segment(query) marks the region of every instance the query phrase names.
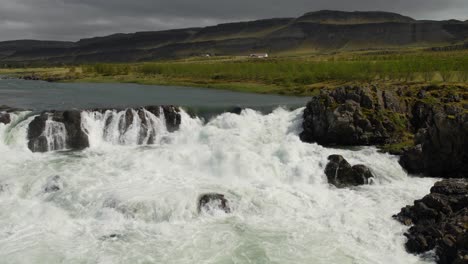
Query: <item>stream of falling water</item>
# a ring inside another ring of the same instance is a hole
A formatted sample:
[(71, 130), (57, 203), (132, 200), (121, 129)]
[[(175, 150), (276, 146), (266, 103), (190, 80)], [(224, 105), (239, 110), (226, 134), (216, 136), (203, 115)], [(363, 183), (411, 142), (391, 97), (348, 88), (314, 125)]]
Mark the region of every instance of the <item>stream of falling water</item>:
[[(0, 125), (0, 263), (10, 264), (25, 263), (241, 263), (351, 263), (355, 264), (400, 263), (434, 263), (432, 259), (424, 260), (405, 252), (403, 234), (406, 228), (390, 217), (404, 206), (425, 195), (436, 180), (408, 176), (398, 164), (397, 157), (380, 153), (374, 148), (365, 148), (357, 151), (327, 148), (314, 144), (303, 144), (299, 138), (302, 110), (288, 111), (280, 108), (266, 115), (247, 109), (239, 115), (224, 113), (205, 123), (182, 112), (182, 123), (179, 131), (168, 133), (162, 120), (145, 112), (148, 122), (144, 134), (134, 112), (132, 125), (123, 131), (119, 125), (121, 112), (109, 111), (104, 113), (82, 112), (82, 121), (90, 140), (90, 148), (83, 151), (59, 151), (33, 154), (27, 147), (27, 128), (33, 117), (26, 113), (14, 114), (10, 125)], [(374, 184), (350, 189), (336, 189), (328, 184), (323, 171), (330, 154), (341, 154), (352, 164), (366, 164), (372, 169), (376, 177)], [(202, 193), (224, 193), (232, 208), (232, 213), (198, 214), (197, 199)], [(58, 146), (67, 139), (58, 137), (50, 139)], [(64, 129), (49, 123), (51, 130)]]

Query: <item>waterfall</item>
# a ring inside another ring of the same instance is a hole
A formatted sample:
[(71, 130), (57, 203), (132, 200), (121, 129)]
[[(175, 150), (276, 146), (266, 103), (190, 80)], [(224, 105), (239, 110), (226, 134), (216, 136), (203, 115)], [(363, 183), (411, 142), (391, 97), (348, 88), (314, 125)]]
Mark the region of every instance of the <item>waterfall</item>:
[(43, 136), (46, 138), (48, 147), (48, 151), (53, 151), (62, 150), (66, 149), (67, 133), (65, 125), (62, 123), (54, 121), (50, 119), (46, 121), (46, 124)]
[(108, 110), (103, 113), (98, 111), (82, 111), (82, 127), (89, 137), (91, 146), (97, 146), (106, 143), (116, 145), (146, 145), (153, 144), (159, 140), (167, 131), (164, 113), (160, 107), (156, 114), (145, 109), (129, 109), (121, 111), (113, 110)]

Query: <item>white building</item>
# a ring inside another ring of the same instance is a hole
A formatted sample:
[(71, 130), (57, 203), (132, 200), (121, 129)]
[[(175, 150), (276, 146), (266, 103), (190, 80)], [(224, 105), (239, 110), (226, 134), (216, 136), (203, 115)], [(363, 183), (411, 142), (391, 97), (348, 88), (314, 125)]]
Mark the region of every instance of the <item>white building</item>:
[(250, 57), (253, 58), (267, 58), (269, 57), (268, 53), (256, 53), (254, 54), (250, 54)]

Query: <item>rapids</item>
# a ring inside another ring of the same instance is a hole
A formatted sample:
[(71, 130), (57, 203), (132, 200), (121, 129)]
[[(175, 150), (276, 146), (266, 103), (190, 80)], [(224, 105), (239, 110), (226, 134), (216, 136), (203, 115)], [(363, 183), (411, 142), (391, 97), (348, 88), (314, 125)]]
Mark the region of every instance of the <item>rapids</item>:
[[(153, 117), (151, 131), (156, 135), (153, 144), (137, 139), (138, 130), (119, 134), (118, 125), (107, 126), (111, 131), (105, 131), (105, 114), (82, 112), (82, 121), (90, 139), (90, 148), (83, 151), (59, 151), (33, 154), (27, 147), (27, 128), (33, 117), (28, 111), (15, 115), (10, 125), (0, 125), (0, 263), (7, 263), (198, 263), (370, 263), (434, 263), (432, 258), (422, 259), (405, 252), (403, 234), (406, 228), (391, 217), (404, 206), (425, 195), (436, 179), (410, 177), (402, 170), (394, 156), (380, 153), (374, 148), (364, 148), (357, 150), (325, 148), (315, 144), (303, 144), (299, 138), (303, 108), (292, 111), (279, 108), (266, 115), (246, 108), (240, 115), (228, 113), (221, 114), (206, 122), (182, 112), (182, 124), (179, 131), (168, 133), (163, 123)], [(372, 185), (349, 189), (337, 189), (327, 184), (324, 169), (330, 154), (341, 154), (352, 164), (362, 163), (373, 169), (376, 179)], [(220, 212), (197, 214), (197, 200), (200, 195), (211, 192), (224, 193), (233, 211), (229, 214)], [(63, 137), (54, 137), (52, 149), (62, 149)], [(50, 123), (50, 131), (63, 129)]]

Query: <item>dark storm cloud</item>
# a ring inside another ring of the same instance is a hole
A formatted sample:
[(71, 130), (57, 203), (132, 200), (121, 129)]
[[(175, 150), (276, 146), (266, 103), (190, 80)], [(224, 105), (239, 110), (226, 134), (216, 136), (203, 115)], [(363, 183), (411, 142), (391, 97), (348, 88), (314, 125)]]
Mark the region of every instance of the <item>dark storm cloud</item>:
[(119, 32), (129, 32), (203, 26), (225, 22), (275, 17), (287, 17), (298, 16), (306, 12), (323, 9), (346, 10), (350, 11), (359, 10), (379, 10), (396, 12), (422, 19), (468, 19), (468, 0), (396, 0), (392, 1), (384, 0), (249, 0), (78, 0), (0, 0), (0, 40), (32, 38), (39, 39), (74, 40), (84, 37), (103, 35)]

